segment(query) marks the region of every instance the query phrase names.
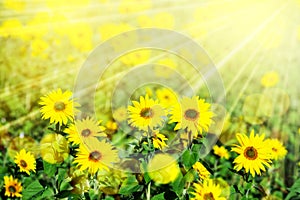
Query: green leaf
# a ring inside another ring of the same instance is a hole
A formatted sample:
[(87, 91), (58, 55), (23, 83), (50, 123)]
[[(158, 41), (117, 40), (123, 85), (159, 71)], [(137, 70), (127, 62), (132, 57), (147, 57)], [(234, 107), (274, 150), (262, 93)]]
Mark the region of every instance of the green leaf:
[(59, 168), (58, 171), (58, 175), (57, 180), (58, 178), (58, 183), (61, 184), (63, 180), (65, 180), (66, 175), (67, 173), (67, 169), (63, 168)]
[(72, 192), (71, 194), (71, 190), (64, 190), (55, 195), (56, 198), (65, 198), (71, 196)]
[(43, 199), (47, 199), (47, 197), (53, 197), (54, 193), (52, 189), (51, 188), (47, 188), (47, 189), (43, 191), (42, 198)]
[(22, 193), (23, 197), (24, 200), (29, 199), (40, 192), (44, 190), (43, 186), (40, 184), (38, 180), (35, 181), (30, 184), (24, 189)]
[(119, 191), (120, 194), (126, 195), (133, 194), (131, 193), (139, 191), (144, 187), (141, 185), (139, 185), (138, 181), (137, 181), (135, 176), (131, 175), (132, 176), (128, 176), (126, 180), (125, 180), (121, 186), (120, 190)]
[(174, 182), (171, 183), (172, 188), (175, 193), (179, 196), (182, 194), (185, 184), (185, 181), (183, 177), (182, 173), (179, 173), (178, 177), (176, 178)]
[(6, 167), (0, 167), (0, 179), (4, 179), (3, 178), (8, 171), (8, 168)]
[(199, 158), (198, 153), (190, 151), (188, 148), (187, 150), (185, 150), (182, 156), (182, 160), (183, 164), (184, 165), (186, 169), (190, 169), (193, 165)]
[(300, 192), (300, 179), (299, 179), (291, 186), (293, 187), (289, 188), (290, 193), (289, 193), (285, 199), (286, 200), (288, 200), (292, 198), (292, 197), (296, 197), (300, 194), (299, 190)]
[(158, 194), (152, 197), (151, 200), (165, 200), (164, 195), (165, 192)]
[(57, 166), (54, 164), (49, 163), (45, 161), (43, 161), (44, 173), (48, 175), (50, 177), (54, 176), (57, 170)]

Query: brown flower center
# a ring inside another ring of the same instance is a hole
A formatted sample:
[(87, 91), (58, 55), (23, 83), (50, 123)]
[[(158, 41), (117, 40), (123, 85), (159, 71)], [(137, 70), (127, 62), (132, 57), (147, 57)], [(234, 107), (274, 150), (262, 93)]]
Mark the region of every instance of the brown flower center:
[(197, 120), (199, 116), (199, 112), (193, 109), (189, 109), (185, 111), (184, 115), (185, 119), (192, 121), (196, 120), (196, 118)]
[(87, 137), (92, 133), (90, 129), (85, 129), (81, 131), (81, 134), (83, 137)]
[(277, 149), (273, 147), (272, 150), (272, 151), (277, 152), (278, 150)]
[(153, 110), (150, 108), (143, 108), (140, 113), (140, 116), (147, 119), (152, 117), (153, 115)]
[(8, 187), (9, 192), (11, 193), (15, 193), (17, 191), (15, 187), (11, 185), (11, 186)]
[(258, 157), (258, 153), (256, 149), (254, 147), (250, 146), (251, 147), (247, 147), (244, 152), (244, 156), (249, 160), (254, 160)]
[(203, 199), (206, 200), (215, 200), (215, 199), (212, 193), (211, 192), (209, 193), (204, 194)]
[(20, 165), (24, 168), (28, 167), (27, 166), (27, 165), (26, 161), (22, 160), (20, 160)]
[(89, 156), (89, 160), (96, 162), (100, 160), (102, 156), (100, 152), (98, 151), (94, 151), (90, 153)]
[(55, 110), (57, 111), (61, 111), (65, 110), (65, 108), (66, 106), (64, 102), (58, 101), (59, 102), (55, 102), (54, 107)]
[(168, 100), (169, 100), (169, 96), (167, 95), (165, 95), (164, 98)]

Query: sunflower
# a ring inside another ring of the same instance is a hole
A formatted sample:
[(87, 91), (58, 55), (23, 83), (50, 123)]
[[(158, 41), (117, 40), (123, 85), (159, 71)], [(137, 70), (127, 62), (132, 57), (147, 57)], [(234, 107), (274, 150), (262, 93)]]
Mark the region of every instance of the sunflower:
[(50, 92), (50, 93), (45, 96), (40, 98), (41, 100), (40, 105), (42, 105), (41, 110), (40, 110), (42, 114), (42, 119), (50, 119), (50, 123), (67, 124), (68, 120), (74, 121), (73, 120), (74, 116), (74, 112), (78, 111), (73, 107), (77, 107), (80, 105), (72, 101), (74, 100), (70, 100), (71, 96), (72, 96), (72, 92), (68, 91), (65, 91), (64, 94), (60, 88), (55, 91)]
[(245, 169), (246, 173), (251, 173), (254, 178), (255, 174), (260, 175), (261, 175), (261, 170), (266, 172), (265, 166), (270, 167), (271, 160), (271, 152), (267, 142), (264, 139), (265, 135), (263, 133), (261, 136), (257, 135), (255, 135), (253, 129), (250, 134), (250, 137), (246, 137), (248, 136), (244, 134), (237, 134), (237, 139), (240, 144), (241, 145), (233, 145), (236, 146), (232, 148), (232, 152), (233, 151), (239, 154), (239, 156), (232, 162), (235, 163), (234, 169), (238, 171), (242, 169), (243, 168)]
[(210, 105), (209, 103), (205, 103), (205, 99), (199, 99), (198, 95), (191, 98), (186, 97), (182, 97), (181, 104), (177, 104), (173, 107), (171, 111), (171, 115), (169, 123), (178, 122), (174, 129), (174, 130), (183, 129), (187, 129), (187, 131), (193, 133), (195, 137), (196, 136), (198, 135), (198, 131), (202, 132), (203, 130), (208, 131), (208, 129), (212, 122), (213, 113), (210, 110)]
[(128, 108), (129, 114), (129, 118), (128, 122), (133, 126), (141, 130), (148, 131), (148, 128), (152, 129), (155, 127), (162, 126), (163, 120), (164, 115), (165, 117), (165, 112), (163, 108), (159, 103), (158, 105), (158, 101), (154, 101), (153, 99), (149, 99), (148, 95), (146, 95), (145, 98), (141, 96), (140, 98), (140, 102), (134, 101), (132, 101), (132, 102), (134, 106), (129, 106)]
[(173, 90), (164, 88), (162, 89), (160, 89), (156, 91), (156, 94), (159, 101), (162, 106), (166, 108), (171, 108), (174, 104), (178, 103), (176, 94)]
[(99, 123), (95, 121), (95, 120), (88, 117), (86, 119), (78, 120), (75, 121), (75, 124), (71, 124), (69, 128), (67, 128), (64, 132), (68, 134), (68, 136), (67, 137), (70, 142), (73, 142), (73, 144), (80, 144), (84, 141), (82, 140), (88, 139), (92, 137), (97, 137), (106, 136), (105, 132), (104, 134), (105, 127), (99, 125)]
[(22, 187), (20, 182), (18, 182), (18, 179), (14, 179), (12, 176), (8, 177), (9, 176), (4, 176), (5, 192), (5, 196), (12, 197), (22, 197), (22, 195), (20, 194), (22, 190)]
[(25, 149), (22, 149), (15, 157), (14, 163), (15, 162), (19, 167), (21, 172), (26, 172), (29, 176), (31, 171), (35, 172), (36, 166), (36, 161), (34, 157), (30, 152), (26, 152)]
[(272, 159), (278, 160), (279, 159), (283, 159), (287, 153), (287, 150), (286, 149), (281, 142), (277, 139), (268, 139), (267, 138), (266, 143), (268, 143), (269, 148), (271, 148), (271, 150), (272, 154), (271, 152)]
[(265, 87), (272, 87), (276, 85), (279, 81), (279, 76), (277, 72), (273, 71), (269, 72), (268, 72), (265, 74), (264, 75), (261, 79), (261, 85)]
[(211, 174), (210, 173), (205, 167), (202, 163), (198, 162), (197, 162), (193, 165), (193, 169), (195, 169), (198, 173), (199, 177), (204, 180), (207, 179), (209, 179)]
[(227, 150), (224, 146), (218, 147), (220, 146), (215, 145), (213, 148), (214, 152), (214, 154), (218, 155), (221, 159), (222, 158), (229, 159), (229, 154)]
[(158, 133), (155, 133), (153, 138), (152, 139), (154, 148), (160, 149), (164, 149), (162, 148), (169, 146), (164, 142), (168, 140), (165, 136), (165, 135), (162, 134), (157, 132)]
[(194, 183), (193, 186), (194, 192), (190, 193), (194, 195), (194, 197), (190, 199), (192, 200), (226, 200), (226, 198), (221, 196), (222, 190), (219, 184), (214, 184), (213, 180), (209, 179), (206, 179), (203, 183), (197, 182), (199, 183)]
[(124, 107), (120, 107), (116, 109), (113, 113), (113, 117), (116, 122), (122, 122), (126, 120), (127, 118), (127, 109)]
[(86, 140), (84, 144), (79, 146), (79, 153), (78, 151), (77, 156), (73, 162), (79, 164), (79, 170), (83, 171), (84, 170), (88, 169), (89, 173), (94, 174), (99, 170), (106, 169), (104, 170), (109, 170), (109, 168), (112, 164), (117, 162), (119, 161), (118, 152), (114, 150), (112, 145), (104, 141), (100, 141), (96, 138), (91, 138), (88, 140)]

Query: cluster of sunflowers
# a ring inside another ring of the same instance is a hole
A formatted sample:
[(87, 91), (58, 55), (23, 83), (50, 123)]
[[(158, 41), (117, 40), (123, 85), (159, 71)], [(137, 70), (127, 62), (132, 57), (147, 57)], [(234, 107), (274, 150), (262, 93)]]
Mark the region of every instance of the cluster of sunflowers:
[[(211, 104), (197, 96), (177, 98), (177, 94), (170, 89), (165, 88), (156, 90), (157, 101), (148, 94), (139, 97), (139, 101), (134, 101), (126, 108), (118, 108), (113, 114), (114, 120), (107, 123), (105, 128), (100, 122), (91, 117), (86, 116), (79, 120), (75, 117), (80, 105), (72, 100), (72, 92), (59, 89), (51, 92), (40, 99), (42, 118), (50, 121), (49, 129), (52, 133), (45, 135), (40, 142), (39, 153), (36, 159), (34, 153), (27, 149), (23, 149), (15, 155), (13, 169), (9, 170), (13, 175), (4, 176), (5, 197), (22, 197), (22, 184), (17, 178), (26, 184), (23, 194), (23, 199), (36, 198), (50, 198), (54, 197), (61, 198), (68, 197), (97, 199), (101, 197), (107, 199), (114, 198), (168, 199), (168, 194), (175, 198), (208, 199), (226, 199), (236, 195), (244, 197), (251, 197), (251, 192), (257, 197), (266, 197), (273, 191), (265, 191), (261, 181), (256, 175), (266, 175), (266, 167), (276, 170), (276, 161), (284, 158), (288, 152), (278, 139), (265, 139), (265, 134), (255, 134), (253, 129), (250, 134), (236, 134), (239, 144), (232, 145), (230, 153), (225, 145), (212, 145), (214, 156), (201, 157), (204, 148), (209, 148), (209, 136), (214, 134), (208, 132), (215, 116), (211, 108)], [(228, 178), (228, 173), (237, 174), (246, 183), (247, 187), (238, 187), (234, 182), (231, 186), (224, 179)], [(51, 179), (51, 175), (56, 177), (47, 184), (42, 184), (41, 179)], [(121, 134), (126, 140), (113, 136)], [(29, 179), (35, 182), (29, 184)], [(30, 178), (26, 177), (24, 171)]]

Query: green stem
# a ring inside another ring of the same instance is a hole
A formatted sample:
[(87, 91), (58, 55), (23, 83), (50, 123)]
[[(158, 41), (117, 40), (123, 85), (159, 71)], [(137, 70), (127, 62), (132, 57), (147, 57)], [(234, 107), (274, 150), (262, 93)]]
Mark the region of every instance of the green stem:
[(151, 198), (151, 180), (148, 185), (146, 196), (147, 200), (150, 200)]

